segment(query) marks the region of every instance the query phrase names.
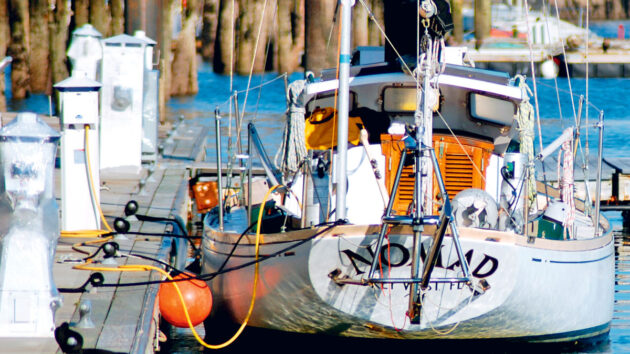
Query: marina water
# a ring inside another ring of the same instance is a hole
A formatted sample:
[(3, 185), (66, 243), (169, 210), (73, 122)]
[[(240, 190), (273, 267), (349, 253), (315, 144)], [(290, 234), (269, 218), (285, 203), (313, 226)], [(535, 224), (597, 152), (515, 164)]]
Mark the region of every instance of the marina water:
[[(204, 64), (199, 67), (199, 94), (193, 97), (172, 98), (168, 104), (168, 120), (182, 119), (197, 119), (214, 128), (214, 110), (218, 107), (222, 115), (223, 159), (227, 159), (226, 148), (229, 134), (234, 136), (236, 129), (235, 122), (227, 119), (231, 104), (226, 100), (230, 94), (230, 77), (214, 74), (210, 66)], [(591, 104), (605, 111), (604, 157), (630, 157), (630, 111), (627, 98), (630, 94), (630, 79), (589, 79), (588, 84), (588, 98)], [(623, 234), (621, 212), (606, 212), (605, 215), (613, 225), (616, 242), (616, 276), (614, 314), (609, 339), (592, 347), (580, 348), (580, 352), (630, 352), (630, 234)], [(536, 79), (543, 145), (547, 144), (561, 133), (564, 128), (574, 125), (573, 111), (578, 109), (578, 95), (586, 95), (586, 79), (571, 79), (570, 85), (565, 77), (556, 80)], [(352, 345), (355, 352), (379, 349), (422, 350), (423, 344), (410, 344), (391, 341), (340, 340), (322, 336), (298, 336), (276, 333), (262, 332), (248, 328), (228, 352), (238, 352), (245, 349), (266, 348), (279, 352), (298, 350), (294, 341), (299, 341), (299, 346), (309, 345), (321, 348), (341, 349), (340, 346)], [(238, 96), (241, 111), (245, 102), (246, 117), (243, 127), (251, 120), (255, 121), (258, 130), (272, 159), (280, 143), (285, 122), (283, 115), (286, 105), (284, 96), (285, 84), (281, 78), (257, 90), (250, 91), (246, 99), (244, 93)], [(48, 98), (42, 95), (33, 95), (24, 101), (8, 101), (8, 111), (32, 111), (48, 115)], [(187, 329), (174, 329), (175, 343), (167, 351), (174, 353), (193, 353), (203, 350)], [(619, 21), (593, 25), (600, 35), (614, 37)], [(582, 130), (582, 139), (588, 134), (590, 141), (590, 154), (597, 154), (597, 130)], [(496, 347), (490, 342), (473, 351), (522, 351), (523, 347)], [(250, 86), (254, 87), (277, 77), (276, 73), (253, 76)], [(208, 161), (216, 161), (214, 133), (208, 136)], [(248, 79), (244, 77), (234, 77), (233, 90), (242, 90), (247, 87)], [(598, 113), (594, 110), (589, 110), (588, 119), (591, 126), (597, 121)], [(550, 345), (535, 350), (550, 351), (562, 350)], [(289, 81), (301, 78), (302, 74), (297, 73), (290, 76)], [(569, 98), (569, 89), (573, 90), (575, 100), (573, 104)], [(556, 84), (560, 92), (560, 106), (556, 92)], [(595, 178), (595, 169), (591, 168), (591, 179)], [(584, 111), (582, 115), (584, 124), (588, 115)], [(625, 28), (630, 29), (630, 22), (624, 21)], [(443, 344), (428, 343), (429, 347)], [(588, 309), (576, 309), (576, 311), (588, 311)], [(533, 84), (529, 80), (530, 87), (534, 90)], [(443, 346), (432, 349), (443, 350)], [(283, 350), (273, 349), (283, 347)]]

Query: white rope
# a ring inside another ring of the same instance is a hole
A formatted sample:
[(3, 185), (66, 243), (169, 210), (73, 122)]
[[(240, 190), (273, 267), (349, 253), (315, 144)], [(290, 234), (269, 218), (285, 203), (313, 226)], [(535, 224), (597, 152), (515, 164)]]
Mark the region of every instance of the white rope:
[[(567, 204), (568, 208), (564, 222), (563, 220), (564, 233), (568, 234), (568, 238), (570, 239), (574, 238), (573, 231), (573, 227), (575, 219), (574, 185), (574, 175), (573, 177), (574, 164), (572, 148), (573, 144), (573, 139), (569, 139), (562, 144), (562, 147), (558, 157), (558, 170), (561, 162), (560, 154), (564, 154), (562, 161), (562, 176), (558, 171), (558, 179), (561, 190), (561, 200)], [(567, 128), (568, 130), (572, 130), (572, 128)]]
[(528, 166), (527, 197), (529, 201), (528, 205), (531, 207), (535, 205), (536, 197), (536, 190), (535, 169), (533, 165), (534, 155), (534, 127), (535, 123), (533, 109), (528, 97), (533, 93), (525, 82), (526, 78), (522, 75), (518, 75), (515, 77), (522, 94), (522, 100), (518, 107), (516, 121), (517, 119), (520, 144), (519, 151), (527, 156)]
[(300, 164), (307, 157), (307, 152), (305, 140), (305, 112), (304, 91), (306, 84), (306, 80), (298, 80), (290, 83), (287, 94), (289, 105), (286, 115), (287, 119), (281, 145), (275, 157), (275, 163), (278, 169), (282, 171), (285, 176), (297, 172)]

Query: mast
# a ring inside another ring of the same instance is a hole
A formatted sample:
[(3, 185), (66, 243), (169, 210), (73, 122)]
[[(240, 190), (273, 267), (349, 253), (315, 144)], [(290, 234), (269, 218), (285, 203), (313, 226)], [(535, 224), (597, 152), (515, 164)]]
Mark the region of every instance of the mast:
[(339, 92), (338, 96), (337, 143), (337, 176), (336, 180), (337, 184), (336, 195), (336, 210), (335, 214), (338, 221), (346, 218), (346, 198), (347, 188), (346, 184), (347, 176), (347, 155), (348, 133), (349, 97), (349, 83), (351, 35), (351, 10), (355, 2), (354, 0), (341, 0), (341, 36), (339, 66)]

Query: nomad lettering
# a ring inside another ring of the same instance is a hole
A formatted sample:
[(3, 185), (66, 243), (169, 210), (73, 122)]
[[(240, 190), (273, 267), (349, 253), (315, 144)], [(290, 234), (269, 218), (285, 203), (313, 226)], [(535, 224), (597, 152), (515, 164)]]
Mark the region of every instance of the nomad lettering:
[[(407, 266), (411, 265), (411, 258), (410, 251), (405, 247), (396, 243), (390, 243), (389, 248), (385, 246), (381, 248), (380, 257), (380, 262), (376, 262), (378, 267), (385, 266), (392, 268)], [(485, 278), (495, 273), (499, 265), (498, 260), (491, 256), (484, 254), (482, 260), (477, 264), (471, 264), (475, 250), (471, 249), (465, 253), (465, 257), (472, 270), (472, 276), (479, 278)], [(369, 255), (369, 259), (348, 249), (340, 251), (347, 256), (358, 275), (365, 273), (366, 266), (370, 266), (374, 257), (374, 251), (370, 245), (367, 249)], [(453, 270), (457, 267), (461, 267), (459, 260), (447, 265), (443, 264), (441, 252), (440, 252), (436, 261), (435, 267), (449, 270)], [(426, 257), (426, 251), (423, 243), (421, 250), (421, 258), (423, 262)], [(388, 254), (397, 254), (398, 258), (390, 263)]]

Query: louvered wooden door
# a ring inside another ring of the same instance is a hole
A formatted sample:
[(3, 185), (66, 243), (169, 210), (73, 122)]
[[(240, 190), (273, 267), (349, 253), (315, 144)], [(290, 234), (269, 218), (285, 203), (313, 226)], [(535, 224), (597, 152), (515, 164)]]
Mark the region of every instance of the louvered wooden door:
[[(434, 135), (433, 143), (436, 155), (450, 199), (452, 199), (456, 194), (465, 189), (473, 188), (485, 189), (485, 173), (494, 145), (491, 143), (475, 139), (459, 137), (456, 140), (453, 136), (439, 135)], [(434, 178), (434, 196), (440, 193)]]
[[(449, 135), (436, 135), (433, 138), (435, 152), (445, 184), (446, 189), (450, 199), (464, 189), (473, 188), (485, 189), (485, 176), (490, 157), (494, 147), (492, 143), (476, 139), (459, 137), (457, 139)], [(391, 194), (397, 167), (405, 144), (400, 140), (403, 136), (381, 135), (382, 151), (386, 159), (386, 185)], [(398, 215), (405, 215), (413, 198), (413, 192), (415, 175), (414, 166), (410, 165), (404, 168), (393, 208)], [(434, 176), (433, 190), (434, 202), (434, 213), (437, 213), (440, 206), (439, 187), (436, 179)]]

